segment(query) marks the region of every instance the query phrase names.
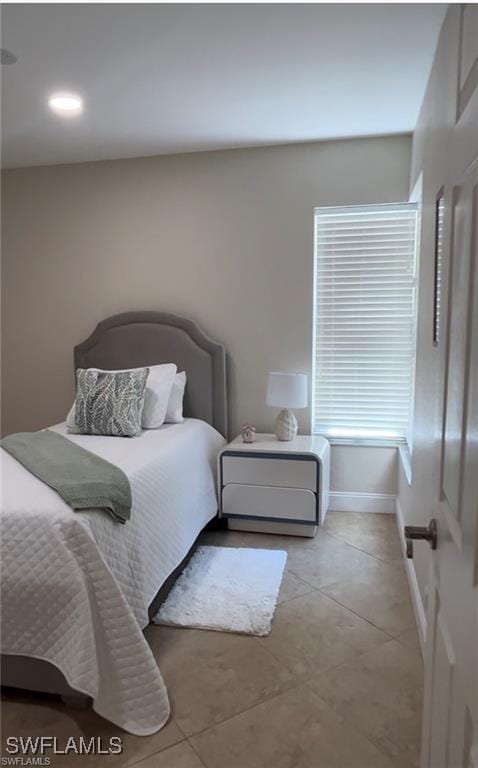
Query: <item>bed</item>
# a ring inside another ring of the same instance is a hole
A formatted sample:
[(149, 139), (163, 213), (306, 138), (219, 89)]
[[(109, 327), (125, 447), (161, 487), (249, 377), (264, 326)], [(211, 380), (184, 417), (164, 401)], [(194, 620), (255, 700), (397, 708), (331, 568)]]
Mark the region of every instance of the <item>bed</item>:
[(64, 422), (51, 428), (120, 467), (128, 476), (133, 496), (132, 519), (123, 527), (95, 509), (75, 514), (58, 495), (2, 450), (2, 529), (2, 685), (91, 698), (95, 711), (131, 733), (144, 736), (160, 729), (169, 717), (169, 701), (161, 674), (142, 632), (187, 560), (202, 529), (217, 513), (215, 462), (227, 432), (226, 365), (224, 348), (207, 337), (194, 322), (176, 315), (156, 312), (140, 312), (117, 315), (102, 322), (88, 339), (74, 349), (75, 368), (95, 367), (112, 370), (173, 362), (187, 374), (183, 422), (145, 431), (136, 439), (67, 434)]

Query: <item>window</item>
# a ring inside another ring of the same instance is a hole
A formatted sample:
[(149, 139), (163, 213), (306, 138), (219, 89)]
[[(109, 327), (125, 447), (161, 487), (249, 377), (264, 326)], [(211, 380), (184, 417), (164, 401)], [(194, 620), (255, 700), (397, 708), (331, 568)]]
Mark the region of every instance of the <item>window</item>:
[(415, 361), (415, 313), (417, 233), (417, 204), (407, 204), (319, 208), (315, 212), (315, 237), (313, 431), (335, 438), (405, 441), (408, 433), (412, 402)]

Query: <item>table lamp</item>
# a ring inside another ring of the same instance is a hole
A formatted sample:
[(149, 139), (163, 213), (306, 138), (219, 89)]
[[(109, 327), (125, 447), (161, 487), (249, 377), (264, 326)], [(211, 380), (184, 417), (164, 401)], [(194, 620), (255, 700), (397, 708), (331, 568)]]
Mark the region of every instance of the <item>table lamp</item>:
[(278, 415), (275, 430), (276, 437), (282, 441), (290, 441), (297, 435), (298, 427), (297, 420), (291, 408), (307, 408), (307, 375), (300, 373), (270, 372), (268, 376), (268, 380), (266, 404), (273, 407), (278, 407), (282, 409)]

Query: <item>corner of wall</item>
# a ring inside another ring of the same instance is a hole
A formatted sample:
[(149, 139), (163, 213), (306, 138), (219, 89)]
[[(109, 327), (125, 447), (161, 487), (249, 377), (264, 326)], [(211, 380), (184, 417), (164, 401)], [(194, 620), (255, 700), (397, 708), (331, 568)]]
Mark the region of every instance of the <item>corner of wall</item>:
[(427, 630), (427, 622), (425, 606), (423, 601), (413, 560), (408, 559), (406, 555), (406, 545), (404, 533), (405, 522), (399, 497), (397, 495), (396, 502), (396, 518), (399, 536), (401, 543), (411, 598), (422, 654), (424, 654)]

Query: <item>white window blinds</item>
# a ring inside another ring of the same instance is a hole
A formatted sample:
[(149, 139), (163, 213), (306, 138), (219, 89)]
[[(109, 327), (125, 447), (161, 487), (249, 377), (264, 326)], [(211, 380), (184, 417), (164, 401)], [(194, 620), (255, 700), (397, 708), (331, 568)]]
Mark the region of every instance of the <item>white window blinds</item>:
[(314, 432), (337, 437), (405, 440), (408, 430), (414, 375), (417, 206), (413, 204), (317, 208), (315, 214), (315, 312), (313, 424)]

